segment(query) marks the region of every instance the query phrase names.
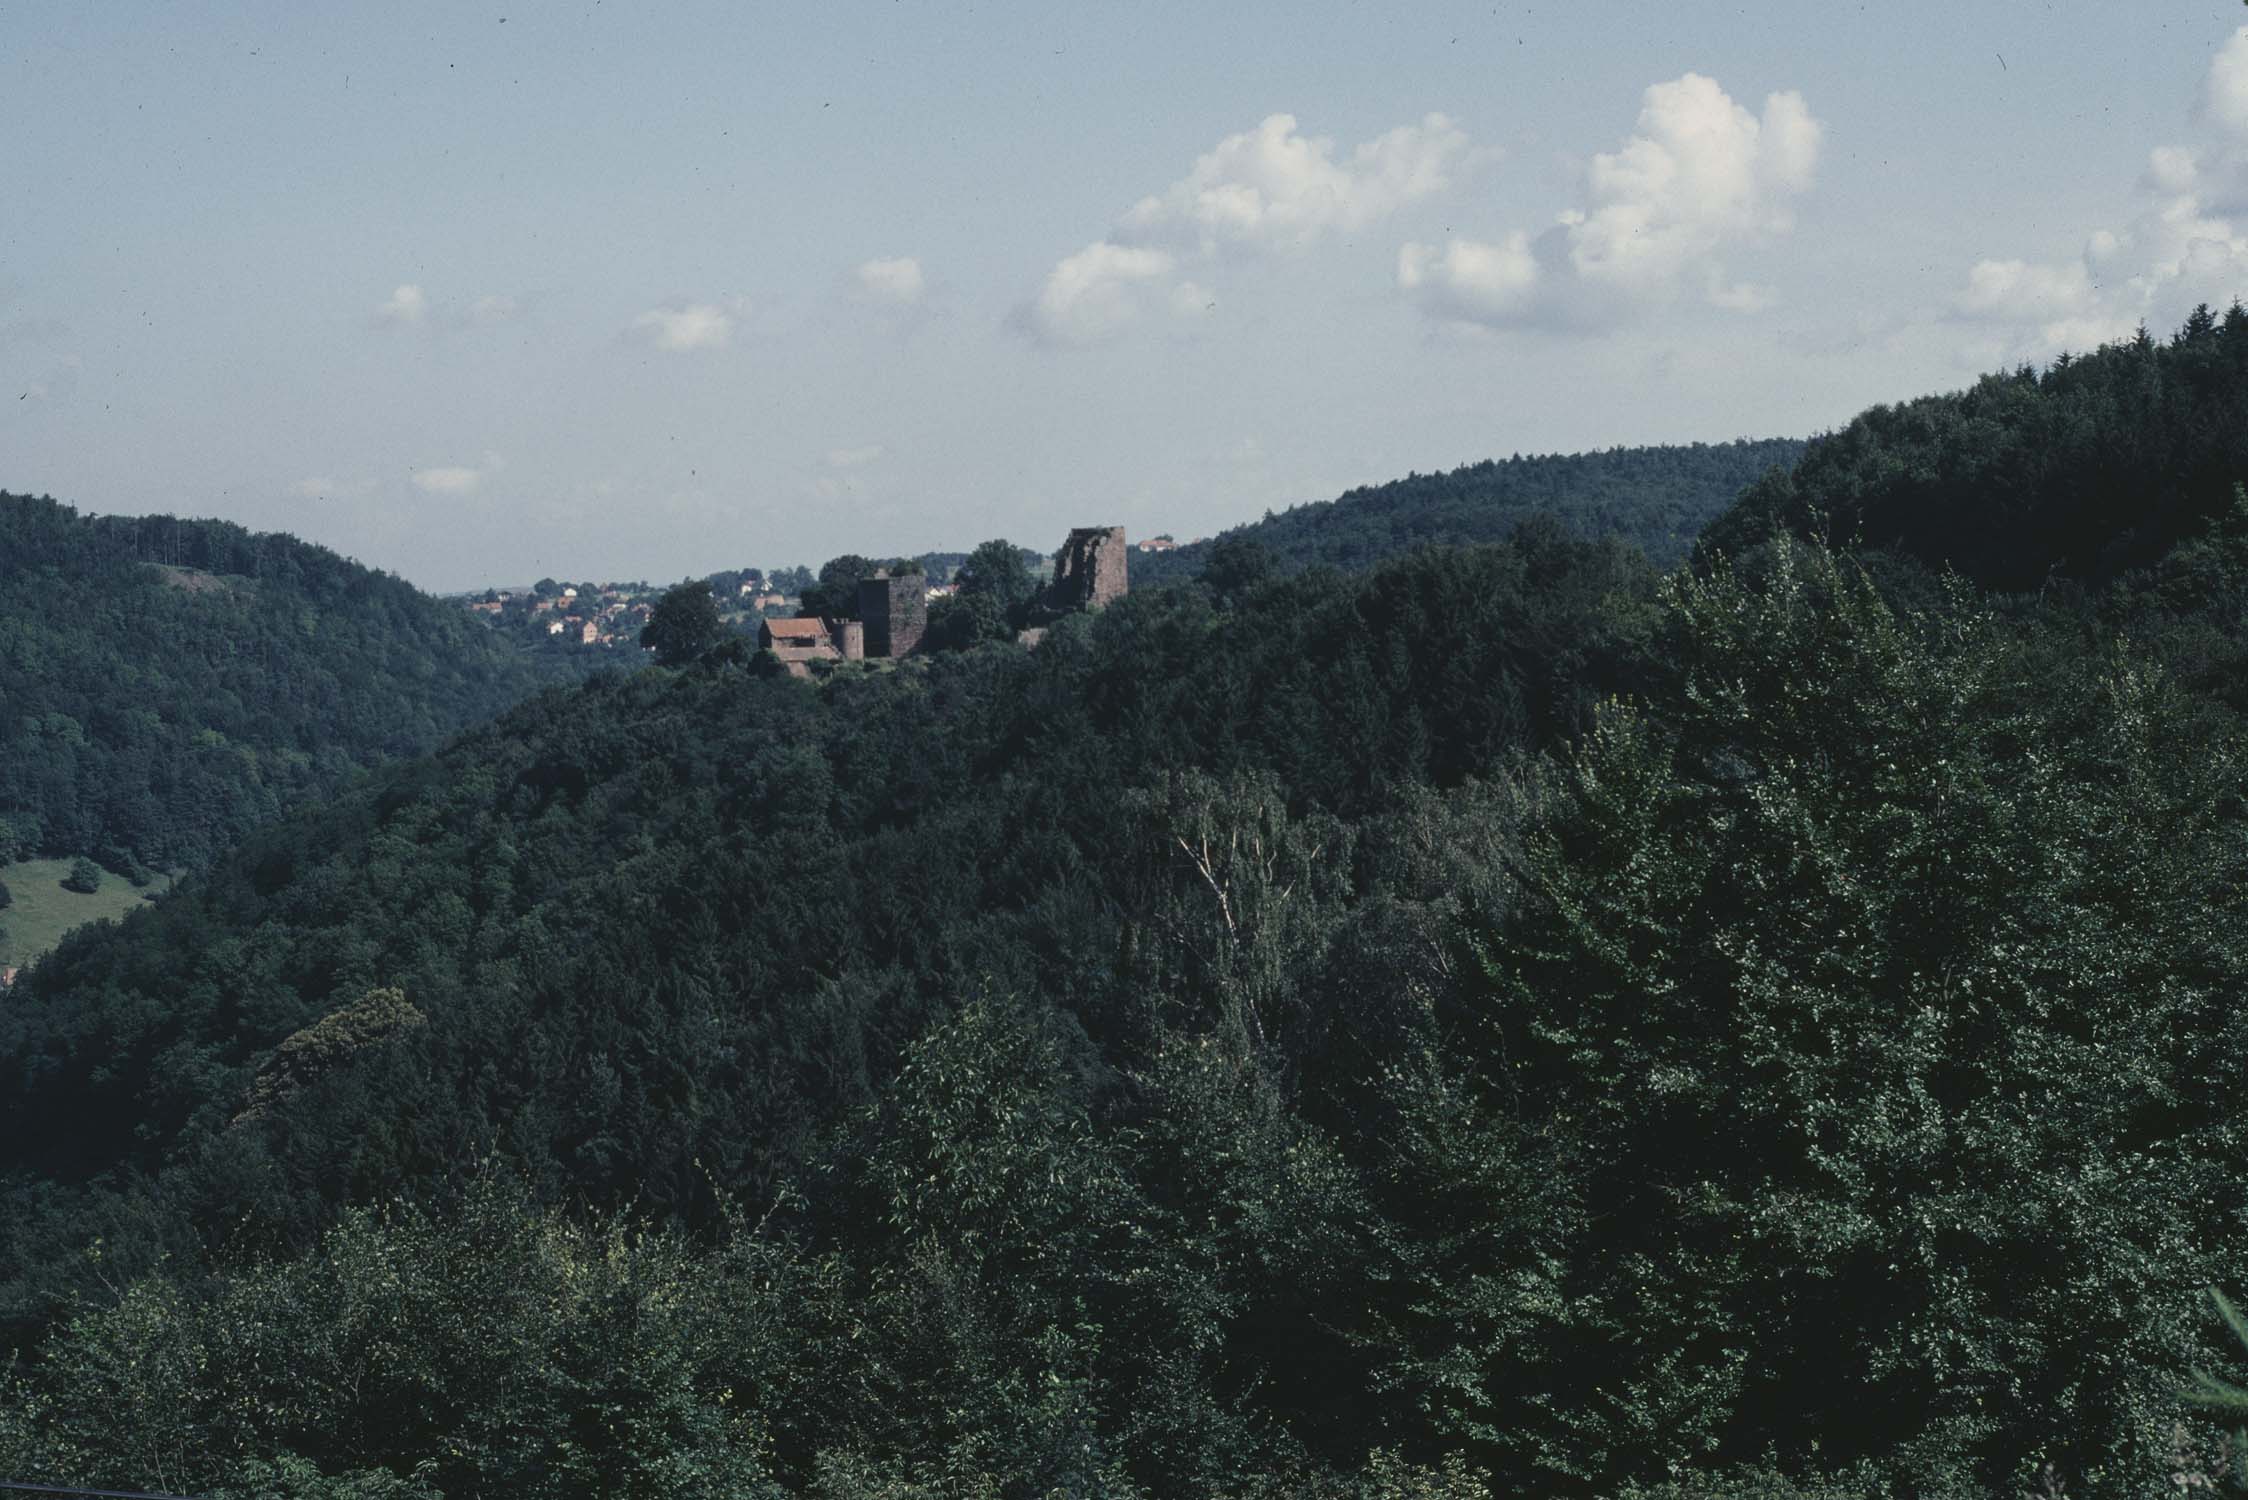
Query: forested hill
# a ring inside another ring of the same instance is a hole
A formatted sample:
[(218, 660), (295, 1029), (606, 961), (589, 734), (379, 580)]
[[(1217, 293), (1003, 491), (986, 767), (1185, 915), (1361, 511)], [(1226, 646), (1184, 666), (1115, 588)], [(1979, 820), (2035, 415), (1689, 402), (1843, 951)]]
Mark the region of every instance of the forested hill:
[[(0, 1380), (0, 1470), (41, 1481), (241, 1497), (665, 1493), (865, 1500), (1065, 1494), (1459, 1500), (1491, 1493), (1676, 1500), (2141, 1496), (2224, 1473), (2220, 1434), (2181, 1424), (2184, 1371), (2228, 1360), (2199, 1289), (2243, 1275), (2248, 937), (2242, 722), (2163, 670), (2173, 633), (2121, 650), (2068, 613), (2000, 612), (1958, 590), (1933, 615), (1900, 610), (1846, 555), (1776, 542), (1747, 567), (1660, 578), (1630, 551), (1533, 526), (1495, 547), (1421, 550), (1356, 576), (1316, 568), (1239, 589), (1142, 592), (1045, 637), (802, 682), (766, 677), (739, 647), (544, 700), (273, 826), (166, 901), (67, 942), (0, 1006), (0, 1340), (28, 1351)], [(2209, 591), (2248, 596), (2248, 529), (2193, 542)]]
[(1993, 373), (1964, 391), (1873, 407), (1837, 432), (1814, 440), (1793, 472), (1768, 476), (1704, 533), (1703, 551), (1740, 553), (1778, 528), (1829, 536), (1838, 544), (1892, 550), (2004, 591), (2033, 590), (2053, 581), (2102, 583), (2159, 560), (2181, 539), (2197, 535), (2230, 506), (2233, 486), (2248, 476), (2248, 312), (2236, 304), (2221, 318), (2202, 307), (2167, 341), (2145, 333), (2081, 357), (2062, 356), (2046, 369)]
[(84, 515), (51, 499), (0, 493), (0, 862), (36, 853), (93, 855), (119, 868), (197, 866), (297, 798), (327, 793), (376, 760), (426, 752), (463, 727), (493, 715), (568, 669), (520, 654), (446, 605), (391, 577), (285, 535), (257, 534), (221, 521)]
[[(1638, 548), (1660, 566), (1681, 558), (1702, 527), (1770, 469), (1793, 466), (1805, 445), (1793, 439), (1743, 440), (1722, 443), (1613, 449), (1568, 455), (1515, 456), (1348, 491), (1337, 500), (1300, 505), (1224, 533), (1224, 538), (1257, 543), (1283, 571), (1319, 564), (1358, 571), (1422, 545), (1461, 545), (1502, 541), (1532, 515), (1551, 514), (1579, 539), (1617, 538)], [(1202, 573), (1213, 543), (1203, 542), (1162, 554), (1133, 553), (1133, 582), (1160, 583)]]

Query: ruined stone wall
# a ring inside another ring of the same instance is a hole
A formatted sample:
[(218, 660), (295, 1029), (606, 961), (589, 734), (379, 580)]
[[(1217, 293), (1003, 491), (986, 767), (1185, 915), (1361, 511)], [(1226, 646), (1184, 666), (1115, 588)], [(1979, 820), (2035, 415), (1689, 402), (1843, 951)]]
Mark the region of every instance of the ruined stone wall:
[(1049, 605), (1057, 611), (1096, 610), (1124, 597), (1128, 591), (1127, 547), (1124, 527), (1074, 528), (1055, 558), (1054, 579), (1048, 594)]
[(859, 583), (859, 615), (864, 627), (864, 653), (867, 658), (890, 658), (908, 655), (918, 646), (927, 628), (926, 579), (918, 573), (893, 577), (880, 573)]

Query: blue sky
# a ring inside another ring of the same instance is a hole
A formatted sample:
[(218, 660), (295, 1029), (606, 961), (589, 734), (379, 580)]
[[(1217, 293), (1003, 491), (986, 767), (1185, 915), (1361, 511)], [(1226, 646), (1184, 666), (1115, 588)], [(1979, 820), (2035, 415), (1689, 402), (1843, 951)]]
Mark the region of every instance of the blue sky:
[(553, 575), (674, 577), (721, 567), (967, 546), (996, 535), (1049, 549), (1073, 523), (1193, 536), (1361, 484), (1508, 453), (1815, 432), (1874, 402), (1962, 384), (1980, 369), (2082, 347), (2248, 289), (2248, 46), (2238, 5), (2097, 3), (1252, 5), (824, 4), (83, 5), (16, 0), (0, 11), (0, 483), (103, 512), (178, 511), (291, 531), (440, 590)]

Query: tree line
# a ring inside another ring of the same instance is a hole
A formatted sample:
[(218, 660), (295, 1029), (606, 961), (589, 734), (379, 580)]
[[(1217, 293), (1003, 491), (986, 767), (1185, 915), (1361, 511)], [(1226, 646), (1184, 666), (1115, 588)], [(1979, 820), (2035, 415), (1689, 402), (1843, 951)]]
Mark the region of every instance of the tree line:
[[(1555, 1495), (1742, 1500), (2136, 1494), (2231, 1481), (2226, 1436), (2180, 1401), (2189, 1369), (2238, 1367), (2203, 1289), (2241, 1276), (2248, 819), (2237, 673), (2248, 594), (2248, 500), (2199, 509), (2161, 553), (2059, 586), (1995, 587), (1928, 540), (1787, 526), (1762, 491), (1691, 568), (1534, 521), (1494, 545), (1420, 550), (1361, 574), (1255, 565), (1058, 622), (1034, 652), (998, 644), (790, 682), (726, 651), (545, 699), (279, 823), (125, 924), (68, 941), (0, 1011), (0, 1318), (23, 1354), (0, 1391), (0, 1463), (42, 1479), (230, 1494)], [(2018, 545), (2048, 549), (2031, 506)]]

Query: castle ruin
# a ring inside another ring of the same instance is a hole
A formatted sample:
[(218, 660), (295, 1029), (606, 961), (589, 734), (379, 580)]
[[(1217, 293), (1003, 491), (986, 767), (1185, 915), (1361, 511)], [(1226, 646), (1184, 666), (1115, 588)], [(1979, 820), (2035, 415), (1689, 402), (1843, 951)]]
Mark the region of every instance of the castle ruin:
[(1054, 576), (1047, 595), (1048, 609), (1057, 614), (1099, 609), (1125, 596), (1128, 590), (1126, 534), (1123, 526), (1106, 527), (1073, 528), (1055, 558)]
[(759, 647), (772, 653), (794, 677), (810, 676), (812, 662), (888, 659), (906, 656), (919, 647), (927, 625), (926, 579), (916, 572), (892, 576), (886, 569), (859, 581), (856, 598), (857, 619), (812, 617), (764, 620), (758, 630)]
[[(855, 619), (831, 619), (813, 616), (762, 621), (758, 633), (759, 648), (771, 652), (793, 677), (811, 676), (813, 663), (903, 658), (919, 650), (928, 626), (928, 580), (919, 573), (890, 574), (885, 568), (858, 582)], [(1116, 526), (1073, 528), (1055, 555), (1052, 580), (1029, 611), (1033, 623), (1018, 636), (1024, 645), (1035, 645), (1044, 636), (1046, 624), (1068, 614), (1098, 610), (1124, 597), (1128, 591), (1126, 529)]]
[(864, 656), (876, 659), (902, 657), (911, 653), (919, 646), (927, 626), (927, 580), (918, 572), (894, 576), (882, 569), (859, 582), (857, 599), (858, 615), (865, 628)]

